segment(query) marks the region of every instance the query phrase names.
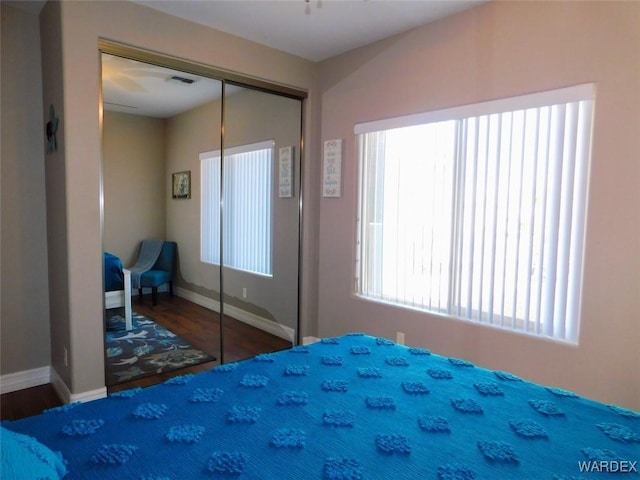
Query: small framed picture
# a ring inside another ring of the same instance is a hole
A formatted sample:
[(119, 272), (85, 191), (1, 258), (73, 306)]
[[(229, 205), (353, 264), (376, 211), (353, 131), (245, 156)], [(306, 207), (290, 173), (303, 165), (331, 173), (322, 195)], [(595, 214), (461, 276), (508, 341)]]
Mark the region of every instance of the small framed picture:
[(283, 147), (279, 149), (279, 198), (289, 198), (293, 196), (293, 156), (294, 148), (292, 145), (287, 147)]
[(172, 199), (187, 199), (191, 198), (191, 171), (183, 171), (183, 172), (172, 173)]
[(341, 197), (341, 191), (342, 156), (342, 139), (329, 140), (324, 142), (323, 189), (323, 197)]

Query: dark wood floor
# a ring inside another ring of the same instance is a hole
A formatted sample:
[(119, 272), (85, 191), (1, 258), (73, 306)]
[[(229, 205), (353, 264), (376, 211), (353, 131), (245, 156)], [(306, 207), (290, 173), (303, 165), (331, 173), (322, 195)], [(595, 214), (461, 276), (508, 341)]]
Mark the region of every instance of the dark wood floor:
[[(145, 387), (162, 382), (174, 376), (208, 370), (220, 364), (220, 327), (219, 314), (179, 297), (171, 297), (167, 294), (160, 294), (158, 304), (153, 306), (150, 298), (145, 297), (142, 303), (136, 298), (133, 302), (133, 308), (137, 313), (147, 316), (180, 336), (195, 347), (206, 352), (215, 357), (216, 361), (144, 378), (108, 387), (108, 393), (136, 387)], [(252, 357), (261, 352), (282, 350), (291, 346), (290, 342), (226, 316), (223, 323), (224, 339), (224, 362), (228, 363)], [(45, 410), (62, 404), (52, 386), (48, 384), (1, 395), (0, 400), (0, 420), (10, 420), (22, 418), (40, 413)]]

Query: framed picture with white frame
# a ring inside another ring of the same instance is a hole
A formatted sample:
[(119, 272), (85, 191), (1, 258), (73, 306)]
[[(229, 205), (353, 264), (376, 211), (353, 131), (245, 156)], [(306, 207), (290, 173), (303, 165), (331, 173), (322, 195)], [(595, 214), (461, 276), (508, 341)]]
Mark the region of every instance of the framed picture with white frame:
[(324, 142), (323, 166), (323, 197), (341, 197), (341, 181), (342, 159), (342, 139), (335, 139), (333, 140), (328, 140)]

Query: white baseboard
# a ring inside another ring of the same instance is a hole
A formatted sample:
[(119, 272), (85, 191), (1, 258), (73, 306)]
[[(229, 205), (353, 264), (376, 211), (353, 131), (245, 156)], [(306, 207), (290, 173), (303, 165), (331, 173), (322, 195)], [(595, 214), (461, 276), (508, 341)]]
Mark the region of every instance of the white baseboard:
[[(237, 320), (274, 335), (294, 343), (295, 335), (295, 330), (290, 327), (282, 325), (269, 319), (264, 318), (230, 305), (225, 305), (225, 313)], [(176, 295), (204, 307), (217, 312), (220, 312), (220, 305), (218, 301), (211, 299), (199, 294), (192, 292), (180, 287), (175, 287), (174, 290)]]
[(101, 388), (85, 392), (82, 392), (77, 394), (71, 393), (68, 387), (53, 367), (51, 367), (51, 383), (54, 389), (62, 401), (66, 404), (78, 402), (86, 402), (106, 397), (107, 395), (107, 390), (106, 386)]
[(51, 366), (47, 366), (3, 375), (0, 376), (0, 394), (3, 394), (50, 383), (51, 375)]
[(59, 375), (53, 367), (51, 367), (52, 374), (51, 377), (51, 383), (54, 389), (64, 404), (71, 403), (71, 393), (66, 384)]
[(100, 398), (106, 397), (107, 393), (106, 387), (104, 387), (94, 390), (77, 394), (72, 394), (65, 383), (52, 366), (48, 366), (4, 375), (0, 376), (0, 393), (3, 394), (51, 383), (59, 398), (66, 404), (74, 402), (84, 402)]

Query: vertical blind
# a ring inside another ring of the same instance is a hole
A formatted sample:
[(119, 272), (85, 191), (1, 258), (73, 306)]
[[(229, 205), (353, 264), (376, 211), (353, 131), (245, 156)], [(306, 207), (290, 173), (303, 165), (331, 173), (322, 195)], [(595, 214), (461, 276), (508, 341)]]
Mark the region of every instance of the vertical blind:
[(594, 85), (589, 84), (560, 90), (357, 125), (360, 165), (356, 290), (362, 296), (463, 319), (572, 342), (578, 339), (584, 239), (593, 110)]
[[(269, 141), (226, 149), (224, 160), (224, 191), (223, 252), (225, 266), (265, 275), (272, 275), (272, 169), (273, 141)], [(200, 153), (202, 190), (201, 203), (201, 260), (207, 263), (220, 264), (220, 170), (221, 166), (220, 151)]]

